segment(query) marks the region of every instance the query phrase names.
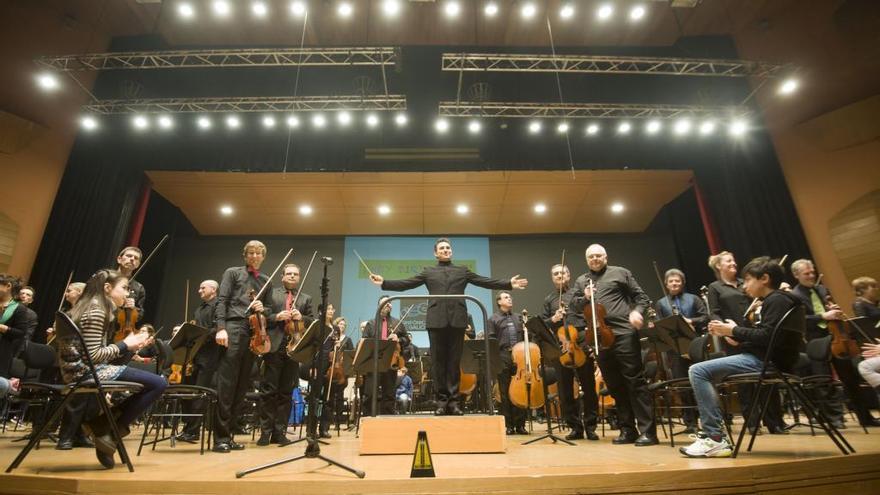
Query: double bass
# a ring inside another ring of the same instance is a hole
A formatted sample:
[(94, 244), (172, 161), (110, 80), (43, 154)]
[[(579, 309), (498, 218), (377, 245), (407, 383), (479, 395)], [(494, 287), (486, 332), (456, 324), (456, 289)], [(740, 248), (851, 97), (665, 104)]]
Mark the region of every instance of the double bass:
[(513, 361), (516, 365), (516, 372), (510, 383), (508, 392), (511, 403), (517, 407), (525, 409), (529, 409), (542, 407), (545, 401), (543, 379), (538, 371), (537, 367), (541, 360), (541, 353), (538, 345), (529, 341), (529, 333), (525, 323), (529, 313), (523, 309), (523, 323), (524, 341), (514, 345), (511, 351)]

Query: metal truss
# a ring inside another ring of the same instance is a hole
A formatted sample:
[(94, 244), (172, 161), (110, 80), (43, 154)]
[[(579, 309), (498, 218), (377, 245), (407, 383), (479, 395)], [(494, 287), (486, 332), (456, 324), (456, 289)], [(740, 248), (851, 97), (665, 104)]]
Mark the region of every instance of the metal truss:
[(450, 53), (443, 53), (442, 58), (442, 71), (544, 72), (595, 73), (618, 74), (646, 74), (690, 76), (743, 77), (768, 78), (779, 77), (794, 71), (794, 66), (755, 61), (733, 60), (628, 57), (595, 56), (589, 55), (557, 55)]
[(298, 48), (276, 49), (212, 50), (199, 50), (99, 53), (38, 58), (34, 61), (42, 67), (59, 71), (90, 71), (128, 69), (155, 69), (233, 67), (312, 66), (392, 65), (396, 62), (395, 49), (390, 47), (353, 47), (351, 48)]
[(378, 96), (318, 96), (296, 97), (250, 97), (228, 98), (177, 98), (155, 99), (113, 100), (101, 100), (81, 107), (84, 112), (104, 115), (117, 114), (186, 113), (238, 113), (261, 112), (310, 112), (344, 110), (357, 111), (362, 110), (385, 111), (406, 110), (406, 97), (401, 95)]
[(573, 103), (555, 104), (551, 103), (440, 101), (439, 106), (439, 115), (451, 117), (518, 118), (536, 118), (540, 117), (573, 119), (596, 118), (615, 118), (642, 119), (651, 118), (666, 119), (680, 117), (705, 118), (734, 118), (747, 116), (752, 112), (749, 108), (741, 106), (711, 106), (624, 104), (586, 103)]

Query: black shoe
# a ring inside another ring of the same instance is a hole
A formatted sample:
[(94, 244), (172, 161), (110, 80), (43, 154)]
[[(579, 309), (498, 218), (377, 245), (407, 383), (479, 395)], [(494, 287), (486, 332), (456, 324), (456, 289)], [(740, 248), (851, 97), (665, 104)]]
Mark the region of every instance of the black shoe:
[(329, 439), (332, 438), (331, 434), (327, 431), (321, 431), (319, 435), (319, 438)]
[(439, 407), (434, 411), (434, 415), (437, 416), (441, 416), (446, 415), (446, 410), (445, 406), (443, 407)]
[(229, 446), (231, 450), (239, 451), (245, 449), (245, 446), (236, 442), (232, 440), (229, 442)]
[(216, 442), (214, 446), (212, 447), (212, 451), (216, 453), (228, 453), (232, 450), (228, 442)]
[(111, 433), (106, 433), (99, 436), (95, 436), (94, 439), (95, 448), (99, 450), (108, 455), (113, 455), (116, 451), (116, 444)]
[(71, 445), (75, 448), (95, 448), (94, 443), (87, 437), (81, 434), (79, 436), (74, 438)]
[(72, 450), (74, 446), (73, 445), (73, 441), (71, 440), (63, 440), (59, 439), (59, 440), (55, 447), (56, 450)]
[(870, 418), (866, 418), (860, 421), (860, 425), (862, 426), (869, 427), (876, 427), (880, 426), (880, 420), (872, 417)]
[(784, 435), (789, 433), (789, 432), (785, 427), (781, 426), (774, 425), (772, 426), (767, 427), (768, 430), (771, 435)]
[(271, 440), (271, 434), (269, 433), (261, 433), (260, 437), (259, 438), (256, 443), (257, 446), (267, 446), (270, 444)]
[(637, 436), (634, 432), (627, 431), (622, 429), (618, 437), (612, 440), (612, 443), (616, 445), (627, 444), (632, 444), (636, 442)]
[(510, 436), (515, 434), (515, 429), (512, 427), (507, 427), (506, 430), (506, 435)]
[(585, 430), (585, 435), (588, 440), (594, 441), (598, 441), (599, 437), (594, 430)]
[(199, 439), (199, 435), (192, 433), (185, 432), (178, 435), (176, 439), (182, 441), (190, 443), (196, 443)]
[(102, 466), (108, 469), (111, 469), (115, 467), (115, 461), (113, 453), (106, 453), (96, 447), (95, 453), (97, 458)]
[(449, 415), (456, 416), (460, 416), (464, 415), (464, 413), (458, 405), (453, 405), (451, 406), (447, 406), (447, 411)]
[(576, 430), (572, 430), (569, 434), (564, 437), (565, 439), (570, 441), (584, 439), (584, 432)]
[(529, 433), (524, 426), (516, 426), (514, 430), (516, 434), (521, 435), (529, 435)]
[(230, 432), (234, 435), (245, 435), (249, 433), (244, 428), (240, 426), (235, 426)]
[(634, 443), (636, 447), (656, 445), (660, 443), (656, 435), (642, 434), (636, 439)]
[(279, 445), (283, 446), (288, 445), (293, 442), (283, 434), (273, 434), (271, 438), (270, 443)]

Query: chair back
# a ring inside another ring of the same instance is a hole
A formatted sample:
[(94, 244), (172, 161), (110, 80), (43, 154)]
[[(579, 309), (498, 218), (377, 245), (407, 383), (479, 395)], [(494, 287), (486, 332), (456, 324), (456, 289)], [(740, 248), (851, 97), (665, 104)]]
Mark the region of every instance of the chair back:
[(29, 370), (44, 370), (54, 367), (56, 360), (55, 349), (51, 346), (34, 342), (27, 342), (24, 347), (21, 356), (22, 359)]
[(708, 335), (703, 335), (695, 338), (690, 342), (688, 350), (688, 355), (692, 363), (696, 363), (708, 360), (709, 359), (708, 346)]
[(803, 305), (798, 304), (787, 311), (772, 331), (769, 347), (768, 358), (778, 370), (790, 374), (794, 369), (799, 359), (800, 354), (799, 350), (804, 338), (806, 323), (806, 312)]
[(94, 363), (86, 350), (87, 348), (80, 329), (66, 313), (58, 311), (55, 316), (55, 322), (54, 326), (56, 337), (58, 362), (60, 367), (71, 366), (75, 368), (82, 366), (86, 367), (85, 373), (81, 373), (77, 383), (87, 380), (94, 380), (98, 388), (103, 392)]
[(832, 337), (833, 336), (829, 335), (828, 336), (811, 340), (806, 346), (806, 353), (809, 359), (813, 361), (828, 362), (830, 359), (830, 348)]

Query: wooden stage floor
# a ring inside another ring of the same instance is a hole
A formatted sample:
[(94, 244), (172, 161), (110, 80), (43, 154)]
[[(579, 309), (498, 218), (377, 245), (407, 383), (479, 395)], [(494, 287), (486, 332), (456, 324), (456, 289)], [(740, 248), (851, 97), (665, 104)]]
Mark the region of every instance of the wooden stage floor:
[[(531, 437), (511, 437), (506, 454), (434, 454), (433, 459), (437, 478), (409, 479), (412, 456), (392, 455), (358, 456), (358, 440), (353, 433), (344, 433), (322, 448), (322, 454), (367, 472), (363, 480), (317, 459), (307, 459), (235, 479), (236, 471), (304, 453), (304, 442), (282, 448), (276, 446), (258, 447), (247, 437), (245, 451), (199, 456), (197, 445), (180, 444), (174, 449), (163, 443), (156, 452), (146, 450), (140, 457), (134, 456), (137, 449), (136, 431), (126, 442), (137, 470), (132, 474), (120, 463), (114, 470), (101, 469), (91, 449), (56, 451), (50, 442), (31, 454), (13, 474), (0, 474), (0, 494), (211, 494), (403, 494), (480, 493), (484, 494), (651, 493), (795, 493), (802, 495), (817, 493), (880, 494), (880, 428), (871, 429), (868, 436), (852, 424), (844, 433), (858, 454), (843, 457), (826, 436), (811, 437), (808, 429), (800, 428), (786, 436), (759, 435), (754, 453), (742, 453), (738, 459), (690, 459), (682, 457), (667, 441), (652, 447), (617, 446), (610, 444), (617, 432), (608, 431), (599, 442), (579, 441), (575, 447), (545, 441), (524, 447), (518, 443)], [(8, 432), (0, 437), (0, 465), (4, 470), (24, 445), (9, 441), (21, 433)], [(677, 443), (687, 444), (687, 437), (677, 436)]]

